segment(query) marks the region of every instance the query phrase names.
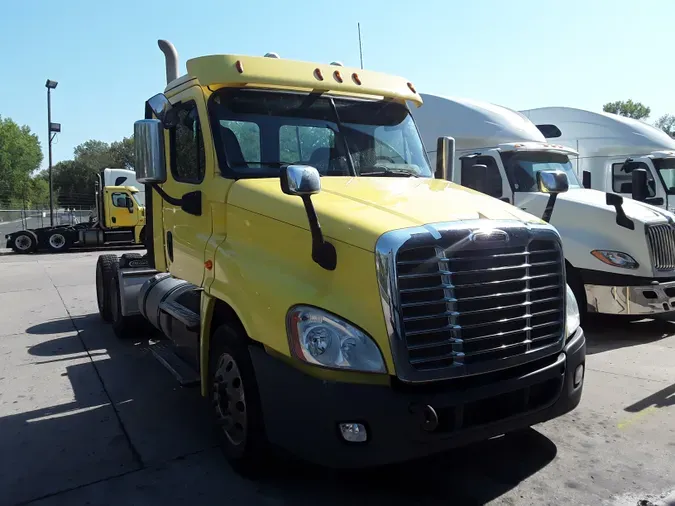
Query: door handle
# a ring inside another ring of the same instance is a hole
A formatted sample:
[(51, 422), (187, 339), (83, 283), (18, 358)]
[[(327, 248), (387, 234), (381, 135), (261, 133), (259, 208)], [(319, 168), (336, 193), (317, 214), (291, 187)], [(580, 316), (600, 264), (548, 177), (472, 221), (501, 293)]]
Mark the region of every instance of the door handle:
[(167, 234), (167, 242), (166, 240), (167, 253), (170, 261), (173, 262), (173, 245), (172, 232), (168, 231)]

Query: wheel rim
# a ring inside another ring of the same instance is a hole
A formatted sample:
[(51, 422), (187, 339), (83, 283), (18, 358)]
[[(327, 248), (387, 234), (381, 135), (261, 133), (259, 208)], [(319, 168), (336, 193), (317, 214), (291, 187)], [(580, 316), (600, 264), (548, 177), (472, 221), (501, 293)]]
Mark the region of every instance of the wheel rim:
[(15, 244), (17, 249), (21, 251), (27, 251), (32, 245), (32, 241), (30, 237), (26, 235), (21, 235), (15, 239)]
[(49, 238), (49, 243), (52, 248), (56, 249), (60, 249), (64, 246), (66, 241), (64, 236), (61, 234), (52, 234)]
[(231, 355), (224, 353), (219, 359), (214, 378), (213, 393), (213, 403), (218, 423), (228, 439), (233, 445), (238, 446), (245, 442), (247, 430), (247, 412), (242, 378), (237, 363)]

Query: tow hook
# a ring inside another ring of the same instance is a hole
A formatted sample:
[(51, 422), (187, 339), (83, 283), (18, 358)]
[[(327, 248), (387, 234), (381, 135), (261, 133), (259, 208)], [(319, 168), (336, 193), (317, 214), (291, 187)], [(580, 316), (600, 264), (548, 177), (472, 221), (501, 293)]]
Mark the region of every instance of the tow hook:
[(412, 404), (414, 405), (410, 405), (410, 412), (419, 416), (421, 423), (420, 425), (423, 430), (428, 432), (432, 432), (436, 430), (439, 424), (438, 416), (434, 408), (430, 405)]

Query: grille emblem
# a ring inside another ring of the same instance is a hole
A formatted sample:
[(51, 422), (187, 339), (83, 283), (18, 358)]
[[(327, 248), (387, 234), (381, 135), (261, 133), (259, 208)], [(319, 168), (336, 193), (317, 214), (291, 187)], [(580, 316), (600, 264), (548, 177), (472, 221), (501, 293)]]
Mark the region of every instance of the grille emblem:
[(508, 233), (502, 230), (496, 229), (478, 229), (480, 230), (475, 230), (470, 233), (469, 238), (470, 242), (489, 243), (487, 242), (496, 243), (505, 243), (509, 241), (509, 237)]

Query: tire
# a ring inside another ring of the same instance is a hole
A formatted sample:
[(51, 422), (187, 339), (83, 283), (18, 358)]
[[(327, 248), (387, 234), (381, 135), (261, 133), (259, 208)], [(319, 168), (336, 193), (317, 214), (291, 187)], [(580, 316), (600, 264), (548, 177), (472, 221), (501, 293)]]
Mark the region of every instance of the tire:
[(109, 281), (109, 288), (108, 293), (109, 295), (111, 320), (113, 331), (117, 338), (122, 339), (126, 339), (134, 336), (141, 327), (141, 325), (144, 320), (141, 316), (137, 315), (131, 316), (123, 316), (121, 312), (121, 292), (117, 273), (119, 268), (119, 263), (114, 263), (111, 278)]
[(223, 324), (213, 333), (209, 367), (209, 397), (211, 401), (211, 415), (215, 431), (222, 450), (231, 467), (242, 476), (253, 478), (266, 474), (272, 461), (271, 448), (266, 437), (258, 388), (253, 366), (248, 349), (248, 339), (243, 332), (227, 324)]
[(71, 235), (68, 231), (62, 230), (54, 230), (48, 234), (46, 244), (48, 250), (53, 253), (60, 253), (68, 251), (72, 245), (72, 239)]
[(119, 262), (117, 255), (107, 254), (99, 256), (96, 267), (96, 281), (97, 303), (100, 315), (103, 320), (110, 323), (112, 320), (110, 305), (110, 281), (113, 275), (114, 266)]
[(130, 260), (141, 259), (142, 257), (143, 256), (138, 253), (125, 253), (120, 257), (119, 266), (120, 268), (127, 267), (128, 267), (128, 263)]
[(23, 254), (34, 253), (37, 249), (37, 236), (33, 232), (29, 231), (23, 231), (13, 236), (10, 246), (12, 250), (16, 253)]
[(147, 227), (143, 226), (139, 234), (139, 243), (147, 248), (146, 241), (146, 228)]

